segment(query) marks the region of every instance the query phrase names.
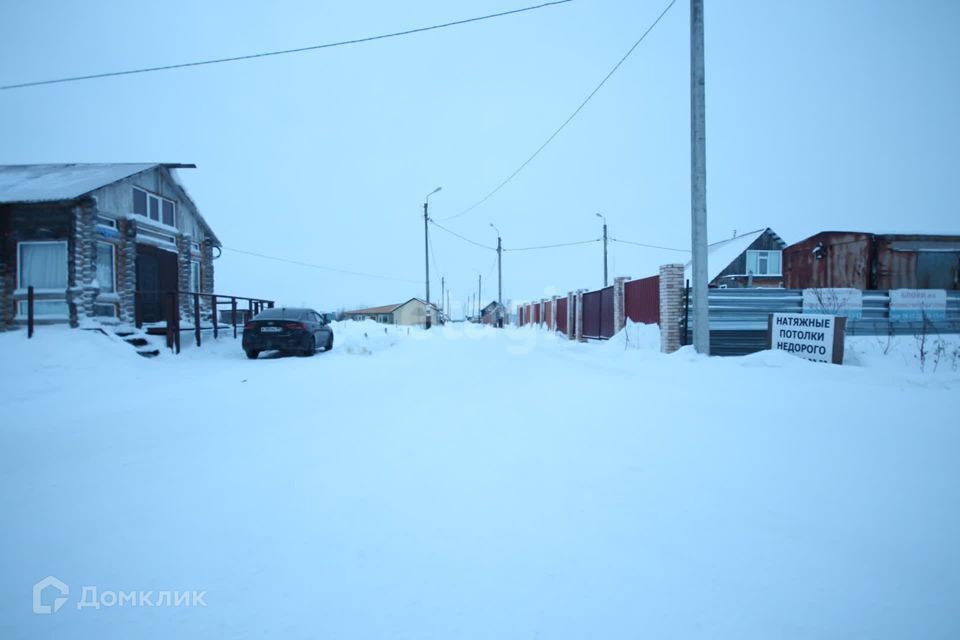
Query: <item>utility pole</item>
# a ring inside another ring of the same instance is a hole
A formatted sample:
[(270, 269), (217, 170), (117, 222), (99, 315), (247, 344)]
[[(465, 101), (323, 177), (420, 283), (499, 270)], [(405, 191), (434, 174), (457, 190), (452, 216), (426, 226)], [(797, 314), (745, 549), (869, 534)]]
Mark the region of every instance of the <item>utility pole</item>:
[(503, 312), (502, 297), (502, 239), (498, 228), (491, 223), (490, 226), (497, 232), (497, 253), (498, 275), (497, 319), (496, 325), (498, 328), (502, 328), (502, 316)]
[(706, 214), (706, 163), (705, 140), (705, 84), (703, 0), (691, 0), (690, 18), (691, 22), (691, 203), (692, 259), (694, 327), (693, 340), (697, 353), (710, 354), (708, 293), (708, 252)]
[(478, 274), (478, 282), (477, 305), (477, 316), (479, 319), (480, 308), (482, 297), (482, 274)]
[(451, 318), (450, 303), (450, 293), (448, 289), (446, 292), (446, 298), (445, 311), (447, 315), (448, 320), (449, 319)]
[(445, 307), (444, 309), (445, 291), (445, 279), (443, 276), (441, 279), (441, 293), (440, 304), (441, 310), (440, 308), (441, 322), (443, 317)]
[(604, 274), (603, 285), (605, 289), (608, 285), (608, 240), (607, 223), (604, 215), (598, 212), (595, 216), (602, 218), (603, 222), (603, 262)]
[(429, 258), (429, 244), (428, 225), (429, 221), (428, 210), (428, 202), (430, 196), (440, 191), (442, 187), (438, 187), (426, 196), (424, 202), (423, 209), (425, 240), (425, 270), (426, 292), (426, 303), (427, 303), (425, 326), (428, 330), (431, 326), (430, 293)]

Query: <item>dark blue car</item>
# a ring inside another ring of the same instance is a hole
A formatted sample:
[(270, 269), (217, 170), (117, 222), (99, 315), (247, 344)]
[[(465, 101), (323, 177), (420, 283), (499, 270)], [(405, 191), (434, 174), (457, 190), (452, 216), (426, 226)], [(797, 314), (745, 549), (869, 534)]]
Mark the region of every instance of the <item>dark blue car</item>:
[(248, 358), (253, 359), (257, 358), (261, 352), (273, 350), (307, 356), (313, 355), (317, 349), (331, 350), (333, 346), (334, 334), (325, 317), (311, 309), (301, 308), (274, 308), (264, 310), (244, 325), (242, 340), (242, 346)]

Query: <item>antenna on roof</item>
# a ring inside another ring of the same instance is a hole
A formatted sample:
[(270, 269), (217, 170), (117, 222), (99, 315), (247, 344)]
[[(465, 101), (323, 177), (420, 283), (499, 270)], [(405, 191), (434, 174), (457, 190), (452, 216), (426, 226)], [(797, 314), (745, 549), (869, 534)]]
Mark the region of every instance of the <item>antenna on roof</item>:
[(737, 236), (737, 231), (735, 228), (733, 231), (733, 238), (735, 239)]

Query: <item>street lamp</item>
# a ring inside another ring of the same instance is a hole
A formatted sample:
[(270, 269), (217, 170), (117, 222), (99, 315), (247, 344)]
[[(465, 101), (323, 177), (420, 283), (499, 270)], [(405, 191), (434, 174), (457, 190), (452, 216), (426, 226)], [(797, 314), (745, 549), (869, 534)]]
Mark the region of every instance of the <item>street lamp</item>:
[(604, 269), (604, 287), (608, 287), (608, 278), (607, 255), (607, 244), (608, 242), (607, 225), (606, 219), (604, 215), (600, 213), (596, 213), (595, 215), (603, 220), (603, 247)]
[(429, 222), (428, 207), (429, 197), (440, 191), (442, 187), (438, 187), (425, 196), (423, 209), (425, 240), (425, 270), (426, 292), (426, 303), (427, 303), (425, 324), (427, 329), (431, 328), (430, 296), (429, 256), (429, 246), (428, 223)]
[(502, 296), (502, 241), (499, 229), (492, 223), (489, 224), (497, 233), (498, 288), (498, 300), (497, 327), (502, 328), (502, 317), (503, 313)]

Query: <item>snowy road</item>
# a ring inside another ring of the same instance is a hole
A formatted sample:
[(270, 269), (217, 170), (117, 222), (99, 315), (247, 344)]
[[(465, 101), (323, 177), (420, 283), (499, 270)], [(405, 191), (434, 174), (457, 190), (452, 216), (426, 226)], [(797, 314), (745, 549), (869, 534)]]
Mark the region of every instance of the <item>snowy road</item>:
[[(382, 327), (355, 323), (338, 327), (335, 351), (306, 358), (246, 359), (232, 339), (149, 361), (100, 336), (42, 327), (30, 344), (21, 333), (0, 335), (0, 514), (0, 638), (377, 638), (954, 638), (960, 636), (960, 464), (960, 374), (946, 367), (921, 375), (908, 351), (861, 359), (866, 366), (822, 366), (775, 354), (708, 360), (683, 352), (666, 357), (646, 348), (652, 336), (640, 332), (630, 342), (578, 345), (531, 330), (445, 330), (384, 333)], [(47, 615), (31, 613), (31, 588), (51, 574), (70, 587), (61, 610)], [(158, 606), (163, 592), (204, 592), (201, 606)], [(153, 606), (110, 603), (105, 593), (148, 592)], [(83, 606), (84, 587), (96, 587), (101, 607)]]

